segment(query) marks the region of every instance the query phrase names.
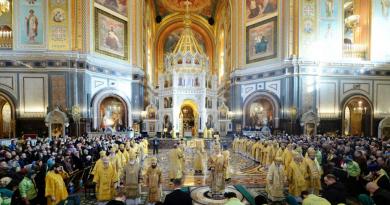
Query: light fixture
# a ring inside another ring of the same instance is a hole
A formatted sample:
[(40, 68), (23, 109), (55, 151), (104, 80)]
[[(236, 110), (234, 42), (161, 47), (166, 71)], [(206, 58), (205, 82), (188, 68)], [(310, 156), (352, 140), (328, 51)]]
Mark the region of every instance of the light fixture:
[(9, 12), (10, 8), (10, 4), (9, 0), (0, 0), (0, 16), (4, 13), (5, 13)]

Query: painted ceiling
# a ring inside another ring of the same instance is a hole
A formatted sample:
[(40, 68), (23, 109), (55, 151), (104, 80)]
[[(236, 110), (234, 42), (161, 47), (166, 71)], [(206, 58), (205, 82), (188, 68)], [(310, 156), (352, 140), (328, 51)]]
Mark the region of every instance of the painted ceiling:
[[(157, 14), (163, 17), (176, 12), (185, 12), (186, 10), (186, 0), (154, 0), (155, 2)], [(218, 2), (220, 1), (218, 0), (188, 0), (189, 2), (190, 4), (189, 8), (190, 12), (198, 14), (206, 18), (214, 17), (214, 13)]]

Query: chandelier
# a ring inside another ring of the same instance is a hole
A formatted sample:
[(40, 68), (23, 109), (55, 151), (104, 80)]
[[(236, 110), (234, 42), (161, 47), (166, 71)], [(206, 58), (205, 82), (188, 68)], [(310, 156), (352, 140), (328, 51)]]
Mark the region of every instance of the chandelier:
[(0, 0), (0, 16), (4, 13), (9, 12), (10, 8), (10, 4), (9, 0)]

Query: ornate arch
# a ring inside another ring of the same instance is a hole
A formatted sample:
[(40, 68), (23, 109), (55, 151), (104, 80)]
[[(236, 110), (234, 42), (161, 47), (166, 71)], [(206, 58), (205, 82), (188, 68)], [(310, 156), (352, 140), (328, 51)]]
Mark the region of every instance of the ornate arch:
[(341, 117), (342, 127), (341, 125), (342, 130), (342, 134), (344, 134), (345, 126), (344, 122), (345, 116), (345, 111), (346, 107), (353, 99), (357, 98), (361, 98), (365, 100), (369, 105), (371, 114), (370, 115), (370, 123), (369, 127), (370, 133), (369, 133), (372, 137), (373, 133), (373, 123), (374, 111), (374, 107), (371, 100), (370, 99), (367, 95), (359, 93), (354, 93), (344, 97), (345, 98), (341, 101), (341, 105), (340, 107), (342, 108), (341, 113)]
[(16, 106), (15, 101), (11, 94), (10, 94), (6, 91), (2, 89), (0, 89), (0, 97), (4, 98), (9, 104), (11, 109), (11, 131), (12, 133), (10, 137), (15, 137), (16, 135), (15, 131), (16, 129)]
[[(164, 18), (156, 32), (155, 49), (156, 55), (155, 61), (154, 78), (157, 82), (158, 77), (158, 73), (163, 69), (164, 65), (164, 52), (163, 54), (164, 44), (166, 39), (169, 35), (173, 31), (180, 28), (184, 28), (183, 19), (184, 15), (179, 13), (175, 13), (168, 16)], [(216, 72), (214, 64), (215, 49), (215, 41), (213, 32), (207, 22), (204, 18), (198, 15), (191, 15), (192, 25), (191, 23), (191, 28), (195, 31), (199, 33), (205, 41), (206, 53), (210, 60), (210, 67), (214, 73)]]
[(127, 119), (126, 126), (128, 126), (132, 125), (131, 106), (131, 101), (124, 92), (120, 91), (116, 89), (108, 88), (109, 89), (104, 89), (95, 94), (91, 102), (92, 112), (93, 124), (93, 128), (96, 129), (99, 127), (99, 107), (103, 100), (107, 98), (108, 97), (113, 97), (119, 99), (125, 106), (127, 111), (125, 114), (125, 119)]
[(250, 106), (252, 102), (258, 99), (264, 99), (270, 102), (270, 103), (273, 107), (274, 123), (274, 127), (277, 128), (279, 127), (280, 106), (280, 102), (278, 98), (272, 94), (268, 92), (264, 91), (258, 91), (253, 93), (248, 97), (245, 99), (243, 106), (243, 126), (246, 127), (246, 118), (248, 118), (246, 110), (248, 109), (248, 106)]

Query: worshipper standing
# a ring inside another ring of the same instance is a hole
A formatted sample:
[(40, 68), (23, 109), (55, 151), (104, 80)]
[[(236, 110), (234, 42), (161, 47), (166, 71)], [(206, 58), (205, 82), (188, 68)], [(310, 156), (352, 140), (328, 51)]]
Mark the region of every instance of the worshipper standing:
[(366, 185), (367, 192), (368, 190), (371, 195), (372, 195), (372, 198), (376, 205), (388, 205), (390, 202), (390, 192), (387, 190), (379, 187), (376, 183), (372, 182), (371, 182)]
[(359, 180), (361, 172), (360, 168), (358, 163), (351, 159), (353, 158), (350, 157), (345, 158), (345, 164), (344, 166), (347, 172), (347, 186), (349, 191), (350, 189), (351, 194), (355, 196), (356, 195), (357, 195), (359, 191), (358, 192), (359, 184)]
[(390, 182), (388, 174), (382, 169), (380, 168), (378, 164), (374, 163), (369, 165), (368, 168), (370, 172), (372, 182), (373, 182), (383, 189), (390, 190)]
[(159, 143), (160, 143), (158, 138), (156, 137), (154, 137), (152, 141), (153, 149), (153, 155), (157, 155), (156, 154), (158, 155)]
[(302, 166), (302, 160), (303, 158), (298, 152), (292, 151), (293, 159), (290, 163), (288, 168), (287, 169), (287, 177), (288, 183), (289, 193), (295, 197), (299, 197), (302, 191), (306, 190), (306, 184), (304, 176), (304, 173), (302, 173), (302, 169), (300, 169), (301, 164)]
[(63, 201), (67, 199), (68, 195), (68, 194), (65, 183), (64, 182), (64, 178), (68, 178), (67, 174), (59, 163), (55, 163), (47, 174), (45, 180), (45, 195), (47, 199), (47, 205), (56, 205)]
[(321, 184), (320, 180), (321, 174), (321, 169), (317, 161), (316, 156), (316, 151), (311, 146), (307, 151), (307, 155), (304, 160), (304, 165), (306, 172), (304, 175), (306, 178), (306, 186), (308, 189), (309, 193), (317, 194), (318, 195), (321, 188)]
[(32, 173), (25, 168), (24, 168), (19, 172), (24, 176), (22, 180), (19, 184), (19, 190), (20, 196), (22, 200), (22, 204), (26, 205), (33, 204), (37, 204), (37, 191), (35, 185), (31, 179), (31, 177), (30, 179)]
[(141, 166), (139, 162), (137, 161), (135, 153), (131, 153), (130, 155), (129, 153), (129, 161), (125, 167), (122, 182), (123, 180), (124, 190), (127, 198), (126, 203), (128, 205), (138, 205), (140, 202), (140, 194), (141, 186), (140, 188), (141, 174)]
[(181, 179), (183, 176), (183, 168), (181, 162), (182, 164), (182, 158), (184, 157), (182, 151), (178, 146), (177, 144), (174, 144), (173, 149), (171, 149), (168, 153), (168, 160), (169, 164), (168, 171), (168, 176), (171, 181), (172, 181), (175, 179)]
[(223, 195), (229, 200), (223, 205), (244, 205), (237, 197), (235, 193), (233, 192), (227, 192)]
[(96, 196), (98, 203), (102, 205), (107, 203), (107, 201), (111, 200), (113, 197), (115, 193), (115, 184), (117, 181), (117, 174), (116, 172), (110, 163), (109, 157), (105, 157), (101, 160), (103, 161), (103, 166), (97, 169), (96, 170), (93, 180), (94, 183), (96, 183)]
[(157, 166), (157, 158), (153, 157), (150, 161), (151, 161), (151, 165), (147, 170), (145, 176), (145, 182), (147, 187), (148, 193), (147, 201), (148, 205), (151, 205), (161, 200), (161, 196), (162, 190), (161, 192), (162, 177), (162, 173), (161, 169)]
[(34, 182), (38, 191), (37, 196), (37, 204), (44, 205), (46, 205), (47, 201), (45, 197), (45, 177), (47, 173), (47, 165), (43, 163), (42, 159), (35, 162), (37, 173), (34, 178)]
[(279, 157), (276, 157), (273, 163), (269, 167), (266, 179), (266, 191), (268, 195), (268, 197), (272, 202), (276, 202), (283, 201), (285, 197), (284, 194), (284, 184), (285, 180), (284, 167), (282, 164), (283, 160)]
[(174, 190), (165, 197), (164, 205), (192, 205), (192, 200), (189, 194), (181, 190), (182, 183), (180, 179), (174, 179), (173, 182)]
[(323, 190), (322, 197), (323, 197), (329, 201), (332, 205), (336, 205), (342, 203), (346, 204), (346, 191), (345, 187), (342, 183), (338, 182), (337, 182), (336, 178), (333, 174), (329, 174), (324, 177), (324, 183), (328, 186), (325, 186)]

